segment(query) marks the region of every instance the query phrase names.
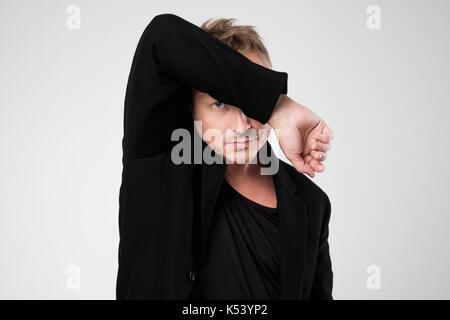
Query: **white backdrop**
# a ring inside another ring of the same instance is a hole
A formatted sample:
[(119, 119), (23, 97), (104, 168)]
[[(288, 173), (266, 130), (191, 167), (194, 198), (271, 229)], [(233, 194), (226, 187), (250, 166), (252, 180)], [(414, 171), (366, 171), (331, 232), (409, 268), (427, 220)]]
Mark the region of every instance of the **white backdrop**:
[[(314, 111), (330, 125), (335, 135), (324, 172), (312, 179), (328, 194), (332, 204), (329, 241), (334, 273), (334, 299), (449, 299), (450, 252), (447, 239), (450, 205), (446, 200), (450, 180), (447, 125), (449, 117), (450, 50), (448, 37), (450, 1), (377, 0), (277, 1), (115, 1), (59, 0), (24, 1), (0, 0), (0, 193), (0, 298), (7, 299), (114, 299), (117, 266), (118, 224), (118, 201), (122, 164), (123, 106), (126, 84), (134, 51), (141, 33), (155, 14), (174, 13), (198, 25), (210, 17), (235, 17), (240, 24), (256, 25), (271, 55), (274, 70), (289, 72), (288, 92), (291, 97)], [(74, 28), (73, 14), (80, 9), (80, 29)]]

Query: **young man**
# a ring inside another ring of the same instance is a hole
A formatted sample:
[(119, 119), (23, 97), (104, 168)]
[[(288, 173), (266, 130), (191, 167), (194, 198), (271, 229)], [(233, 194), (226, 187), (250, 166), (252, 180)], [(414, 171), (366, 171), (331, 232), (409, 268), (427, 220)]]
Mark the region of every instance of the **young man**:
[[(224, 20), (200, 28), (174, 14), (161, 14), (153, 18), (141, 37), (133, 60), (125, 99), (122, 184), (120, 191), (119, 228), (120, 232), (119, 265), (116, 296), (121, 299), (332, 299), (332, 273), (328, 242), (328, 225), (331, 209), (330, 201), (324, 192), (301, 172), (314, 176), (314, 171), (322, 171), (332, 132), (320, 118), (287, 96), (287, 73), (272, 70), (267, 52), (254, 31), (249, 26), (237, 27)], [(174, 161), (174, 148), (178, 142), (172, 141), (172, 133), (179, 128), (185, 128), (192, 138), (201, 137), (201, 154), (208, 150), (226, 161), (209, 163), (195, 161), (195, 143), (191, 144), (187, 164)], [(262, 175), (261, 170), (265, 165), (258, 161), (251, 163), (259, 154), (260, 147), (267, 147), (272, 158), (272, 152), (264, 129), (277, 129), (280, 146), (294, 167), (281, 161), (278, 170), (272, 175)], [(207, 129), (216, 129), (225, 139), (205, 135)]]

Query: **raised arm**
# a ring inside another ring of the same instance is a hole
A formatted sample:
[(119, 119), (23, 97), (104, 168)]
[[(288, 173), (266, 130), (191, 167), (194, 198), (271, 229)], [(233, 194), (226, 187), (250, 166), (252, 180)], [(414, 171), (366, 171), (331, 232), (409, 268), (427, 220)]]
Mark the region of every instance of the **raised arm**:
[(164, 151), (170, 146), (170, 137), (173, 130), (184, 125), (192, 118), (188, 110), (188, 104), (191, 97), (191, 87), (207, 93), (219, 101), (241, 108), (246, 115), (263, 123), (267, 122), (281, 94), (287, 94), (287, 73), (272, 70), (252, 62), (236, 50), (222, 42), (199, 27), (173, 14), (161, 14), (154, 17), (144, 31), (140, 39), (134, 56), (128, 81), (125, 100), (123, 150), (125, 158), (143, 158), (152, 156)]

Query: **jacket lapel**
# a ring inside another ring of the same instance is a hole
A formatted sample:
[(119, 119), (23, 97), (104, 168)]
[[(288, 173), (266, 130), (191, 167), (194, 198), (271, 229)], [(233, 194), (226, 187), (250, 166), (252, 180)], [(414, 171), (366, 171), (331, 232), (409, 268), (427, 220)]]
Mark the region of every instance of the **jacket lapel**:
[[(227, 166), (226, 163), (219, 163), (205, 164), (202, 156), (200, 167), (200, 226), (201, 234), (200, 259), (201, 261), (206, 258), (209, 233), (214, 211), (215, 203), (221, 188)], [(201, 142), (201, 148), (202, 152), (207, 152), (214, 155), (215, 153), (207, 143), (202, 139), (200, 137), (194, 128), (194, 139), (199, 139)]]
[(298, 190), (297, 187), (284, 167), (280, 165), (278, 172), (274, 177), (275, 188), (276, 188), (280, 219), (280, 247), (281, 299), (298, 299), (303, 283), (307, 254), (307, 207), (305, 202), (296, 196)]
[(226, 164), (209, 164), (202, 164), (201, 187), (201, 227), (202, 241), (201, 256), (202, 258), (206, 257), (208, 238), (210, 228), (213, 216), (215, 203), (221, 188), (227, 166)]

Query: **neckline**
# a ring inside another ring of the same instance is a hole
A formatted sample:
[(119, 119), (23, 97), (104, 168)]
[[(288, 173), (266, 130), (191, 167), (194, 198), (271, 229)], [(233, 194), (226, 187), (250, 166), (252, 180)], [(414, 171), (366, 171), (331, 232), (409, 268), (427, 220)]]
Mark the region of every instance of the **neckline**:
[(261, 208), (271, 212), (276, 212), (278, 209), (278, 201), (277, 203), (277, 207), (271, 207), (263, 205), (252, 200), (240, 193), (230, 185), (226, 179), (222, 179), (224, 180), (224, 182), (229, 189), (240, 198), (247, 202), (248, 202), (253, 205)]

